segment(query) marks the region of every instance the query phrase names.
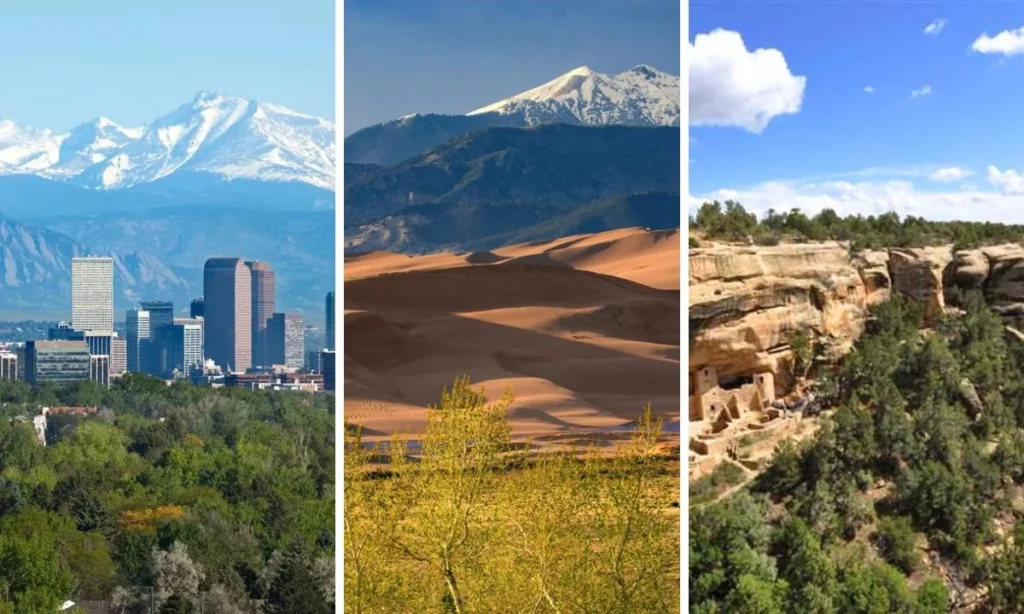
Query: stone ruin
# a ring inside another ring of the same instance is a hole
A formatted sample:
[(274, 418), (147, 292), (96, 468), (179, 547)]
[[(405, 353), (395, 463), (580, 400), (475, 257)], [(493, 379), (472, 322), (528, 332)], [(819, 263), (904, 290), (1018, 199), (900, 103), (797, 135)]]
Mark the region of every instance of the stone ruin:
[(790, 410), (799, 408), (802, 403), (786, 402), (776, 396), (775, 374), (770, 371), (731, 376), (728, 382), (720, 382), (715, 366), (705, 365), (690, 373), (689, 420), (690, 437), (689, 446), (690, 479), (695, 479), (711, 471), (722, 460), (729, 458), (752, 470), (758, 470), (771, 454), (778, 440), (795, 432), (800, 413)]

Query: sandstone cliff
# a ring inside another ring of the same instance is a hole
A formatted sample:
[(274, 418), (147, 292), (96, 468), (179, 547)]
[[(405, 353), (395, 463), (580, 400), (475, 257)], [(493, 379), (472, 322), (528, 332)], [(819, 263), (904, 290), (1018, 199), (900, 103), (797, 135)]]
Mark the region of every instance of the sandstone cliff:
[(783, 389), (789, 385), (792, 360), (791, 341), (800, 330), (819, 341), (829, 353), (840, 354), (847, 351), (862, 330), (868, 307), (896, 291), (924, 305), (925, 316), (931, 319), (956, 300), (960, 291), (981, 290), (989, 304), (1013, 325), (1024, 326), (1024, 246), (1006, 245), (953, 252), (953, 246), (852, 252), (846, 243), (829, 242), (758, 247), (717, 245), (689, 250), (690, 369), (694, 370), (713, 364), (723, 381), (765, 370), (776, 372), (776, 384)]

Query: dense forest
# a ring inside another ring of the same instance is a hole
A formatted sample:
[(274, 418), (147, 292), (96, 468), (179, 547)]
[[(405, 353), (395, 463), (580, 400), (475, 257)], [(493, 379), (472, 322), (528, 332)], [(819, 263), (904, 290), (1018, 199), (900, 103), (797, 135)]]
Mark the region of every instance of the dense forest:
[[(690, 231), (714, 240), (749, 242), (765, 246), (775, 245), (782, 241), (811, 241), (834, 240), (849, 241), (855, 249), (874, 249), (888, 247), (917, 247), (952, 244), (959, 250), (1003, 242), (1024, 242), (1024, 226), (985, 222), (947, 221), (930, 221), (920, 217), (908, 216), (901, 219), (897, 213), (890, 212), (875, 216), (852, 215), (841, 218), (833, 209), (825, 209), (811, 217), (796, 209), (786, 212), (767, 211), (760, 220), (736, 201), (714, 201), (703, 204), (690, 219)], [(699, 247), (699, 242), (691, 236), (690, 247)]]
[[(312, 613), (333, 611), (334, 397), (301, 393), (256, 393), (240, 389), (199, 387), (177, 382), (169, 386), (148, 376), (128, 374), (107, 389), (90, 382), (34, 390), (19, 382), (0, 381), (0, 614), (53, 613), (66, 601), (107, 601), (116, 612)], [(50, 415), (45, 432), (46, 446), (38, 442), (31, 420), (41, 406), (89, 406), (99, 410), (92, 416)]]
[(689, 576), (691, 612), (939, 613), (954, 607), (980, 607), (981, 611), (1024, 612), (1024, 416), (1024, 342), (1011, 335), (976, 293), (962, 298), (963, 311), (947, 315), (924, 331), (919, 308), (897, 295), (874, 308), (866, 331), (841, 363), (812, 373), (830, 397), (828, 405), (834, 408), (812, 440), (780, 445), (768, 466), (751, 485), (725, 499), (708, 503), (706, 496), (691, 506)]
[(357, 614), (376, 612), (437, 612), (443, 614), (495, 613), (666, 614), (680, 611), (679, 450), (659, 441), (660, 425), (647, 411), (630, 438), (614, 451), (568, 450), (537, 453), (510, 440), (507, 410), (513, 399), (510, 392), (491, 404), (464, 377), (443, 393), (440, 404), (427, 410), (428, 426), (419, 441), (368, 447), (354, 426), (346, 444), (344, 520), (345, 611)]

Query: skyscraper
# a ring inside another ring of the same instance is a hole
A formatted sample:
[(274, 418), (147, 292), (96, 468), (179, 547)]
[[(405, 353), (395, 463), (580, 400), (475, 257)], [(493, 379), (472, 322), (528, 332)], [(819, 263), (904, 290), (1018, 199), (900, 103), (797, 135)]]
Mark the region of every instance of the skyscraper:
[(204, 316), (204, 301), (203, 297), (201, 297), (192, 300), (190, 307), (190, 317), (195, 318)]
[(202, 319), (176, 318), (174, 324), (166, 330), (164, 337), (168, 353), (168, 368), (171, 373), (176, 373), (177, 377), (186, 378), (192, 369), (201, 368), (203, 363), (202, 344), (202, 331), (201, 326), (197, 321)]
[(325, 303), (326, 311), (325, 315), (326, 329), (326, 348), (331, 351), (335, 351), (335, 292), (331, 291), (327, 293)]
[(336, 382), (335, 363), (336, 355), (334, 351), (326, 350), (321, 352), (321, 360), (324, 390), (329, 391), (334, 391)]
[(113, 303), (113, 259), (109, 257), (80, 257), (72, 259), (72, 276), (71, 283), (72, 305), (72, 316), (71, 327), (77, 330), (114, 330)]
[(212, 258), (207, 261), (204, 267), (205, 354), (226, 371), (242, 373), (251, 367), (252, 353), (252, 286), (250, 270), (241, 258)]
[(150, 336), (149, 343), (144, 345), (142, 364), (142, 371), (161, 377), (166, 377), (170, 372), (167, 342), (165, 338), (170, 328), (174, 324), (173, 303), (169, 301), (144, 301), (140, 303), (141, 308), (149, 313), (150, 327)]
[(275, 311), (276, 283), (275, 274), (266, 261), (247, 261), (246, 265), (251, 273), (252, 346), (253, 364), (260, 366), (269, 366), (268, 346), (266, 333), (269, 322)]
[(148, 311), (132, 309), (128, 311), (126, 317), (126, 336), (127, 370), (131, 372), (142, 373), (150, 339), (150, 315)]
[(198, 327), (199, 337), (198, 354), (200, 367), (205, 360), (205, 354), (204, 349), (205, 345), (205, 318), (202, 316), (194, 316), (189, 318), (179, 317), (174, 318), (174, 322), (175, 326), (182, 325), (193, 325)]
[(276, 365), (284, 365), (291, 368), (301, 369), (304, 361), (304, 326), (302, 318), (299, 314), (274, 313), (267, 331), (268, 340), (269, 362), (267, 366)]

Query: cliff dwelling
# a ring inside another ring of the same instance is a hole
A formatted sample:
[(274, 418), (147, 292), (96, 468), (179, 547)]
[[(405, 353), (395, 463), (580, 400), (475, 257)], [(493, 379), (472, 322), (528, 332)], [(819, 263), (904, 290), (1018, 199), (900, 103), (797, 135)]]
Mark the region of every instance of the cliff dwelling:
[(709, 472), (722, 460), (729, 458), (752, 470), (758, 470), (770, 456), (778, 439), (795, 434), (801, 413), (786, 410), (786, 404), (776, 397), (775, 375), (770, 370), (747, 374), (732, 374), (721, 379), (714, 365), (704, 365), (690, 373), (689, 386), (690, 443), (689, 462), (691, 480)]

